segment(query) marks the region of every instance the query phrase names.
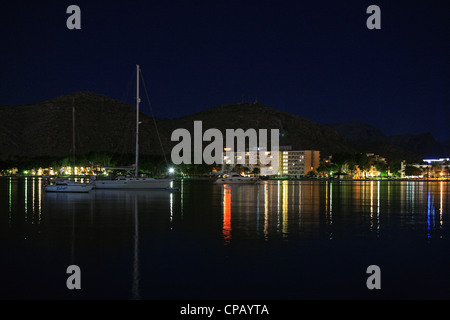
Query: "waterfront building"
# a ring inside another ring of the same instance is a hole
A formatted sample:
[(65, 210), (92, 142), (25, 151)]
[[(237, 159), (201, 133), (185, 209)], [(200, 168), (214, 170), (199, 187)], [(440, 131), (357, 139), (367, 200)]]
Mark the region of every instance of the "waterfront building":
[(279, 175), (283, 176), (294, 177), (298, 177), (303, 176), (311, 172), (317, 172), (317, 168), (319, 167), (320, 157), (320, 151), (314, 150), (286, 150), (279, 152)]
[[(309, 171), (317, 172), (320, 160), (320, 151), (314, 150), (292, 150), (291, 146), (280, 146), (278, 153), (278, 170), (271, 175), (275, 175), (291, 177), (298, 177), (306, 175)], [(264, 169), (271, 169), (273, 157), (272, 151), (262, 150), (258, 149), (252, 150), (247, 150), (244, 152), (237, 152), (232, 156), (227, 156), (224, 152), (224, 160), (223, 171), (230, 171), (240, 169), (249, 173), (256, 172), (260, 173), (264, 172)], [(266, 158), (270, 160), (270, 164), (265, 164), (260, 161), (260, 152), (263, 152)], [(245, 161), (243, 165), (237, 165), (243, 159)]]
[(450, 178), (450, 158), (441, 158), (437, 159), (423, 159), (422, 163), (411, 164), (413, 166), (422, 170), (423, 176), (427, 178)]

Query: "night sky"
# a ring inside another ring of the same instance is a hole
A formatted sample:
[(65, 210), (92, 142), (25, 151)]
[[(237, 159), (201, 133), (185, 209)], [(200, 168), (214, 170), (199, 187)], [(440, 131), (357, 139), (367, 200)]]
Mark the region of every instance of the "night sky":
[[(0, 6), (0, 36), (1, 42), (0, 105), (18, 105), (34, 103), (60, 95), (81, 91), (96, 92), (134, 105), (135, 65), (140, 63), (156, 117), (179, 117), (219, 105), (244, 101), (254, 101), (322, 123), (342, 122), (358, 120), (379, 127), (386, 135), (431, 132), (437, 140), (450, 139), (450, 6), (447, 1), (245, 1), (162, 1), (1, 1)], [(81, 30), (70, 30), (66, 28), (67, 6), (77, 4), (81, 10)], [(377, 4), (381, 10), (381, 30), (370, 30), (366, 28), (367, 6)]]

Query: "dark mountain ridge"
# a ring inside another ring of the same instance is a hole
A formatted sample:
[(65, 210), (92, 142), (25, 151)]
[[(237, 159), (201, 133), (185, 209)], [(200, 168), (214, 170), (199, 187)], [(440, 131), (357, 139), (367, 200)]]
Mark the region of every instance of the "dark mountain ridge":
[(348, 143), (354, 146), (359, 147), (380, 143), (385, 141), (387, 137), (382, 131), (375, 127), (360, 121), (351, 121), (353, 122), (337, 123), (328, 124), (331, 128), (335, 129)]
[[(77, 92), (29, 105), (0, 107), (0, 153), (3, 160), (18, 157), (58, 157), (70, 155), (72, 151), (72, 104), (75, 109), (75, 124), (76, 154), (88, 154), (92, 152), (135, 153), (135, 107), (121, 101), (112, 99), (100, 94), (85, 92)], [(307, 119), (256, 103), (239, 103), (211, 108), (192, 115), (171, 119), (154, 119), (143, 113), (140, 114), (140, 154), (147, 154), (170, 154), (172, 147), (179, 142), (171, 142), (171, 133), (178, 128), (185, 128), (193, 134), (193, 125), (195, 120), (202, 120), (203, 132), (209, 128), (216, 128), (222, 131), (225, 138), (225, 129), (280, 129), (280, 145), (290, 145), (295, 149), (316, 149), (327, 155), (340, 151), (354, 151), (335, 130)], [(154, 129), (156, 121), (158, 132)]]
[[(190, 131), (192, 138), (194, 121), (201, 120), (203, 132), (210, 128), (215, 128), (221, 130), (225, 141), (225, 129), (280, 129), (279, 143), (283, 146), (292, 146), (292, 149), (303, 150), (313, 149), (320, 150), (322, 159), (336, 152), (373, 152), (394, 160), (405, 159), (417, 159), (436, 151), (448, 154), (448, 147), (434, 140), (431, 134), (415, 135), (406, 134), (388, 137), (375, 127), (359, 122), (325, 125), (257, 103), (238, 103), (213, 107), (194, 114), (172, 119), (154, 119), (143, 113), (140, 114), (140, 154), (152, 155), (170, 154), (172, 148), (179, 142), (171, 141), (171, 134), (175, 129), (184, 128)], [(135, 107), (121, 101), (91, 92), (76, 92), (29, 105), (15, 106), (0, 106), (0, 156), (3, 160), (24, 157), (64, 157), (72, 154), (72, 104), (75, 109), (75, 124), (76, 154), (81, 155), (98, 152), (133, 154), (135, 150), (135, 138), (136, 120)]]
[(432, 134), (428, 132), (420, 134), (411, 134), (407, 133), (390, 136), (385, 135), (382, 131), (375, 127), (359, 121), (329, 124), (327, 125), (336, 130), (350, 145), (362, 151), (372, 152), (392, 158), (397, 160), (404, 159), (419, 161), (425, 158), (436, 158), (447, 156), (450, 152), (450, 146), (435, 140)]
[(187, 128), (192, 134), (193, 124), (195, 120), (202, 120), (203, 131), (209, 128), (217, 128), (222, 132), (225, 140), (225, 130), (241, 128), (245, 130), (252, 128), (257, 129), (278, 129), (280, 133), (279, 142), (280, 146), (292, 146), (293, 149), (308, 150), (312, 149), (321, 151), (322, 155), (329, 155), (336, 152), (343, 151), (351, 152), (355, 150), (347, 144), (336, 132), (328, 127), (302, 117), (277, 110), (277, 109), (256, 103), (235, 103), (237, 104), (224, 105), (211, 108), (195, 114), (176, 119), (160, 121), (159, 123), (170, 128), (170, 132), (177, 128)]

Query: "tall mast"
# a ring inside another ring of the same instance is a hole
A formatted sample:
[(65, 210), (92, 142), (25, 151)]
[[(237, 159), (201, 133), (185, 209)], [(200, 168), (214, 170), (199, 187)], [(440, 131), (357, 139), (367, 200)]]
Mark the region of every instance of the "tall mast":
[(137, 83), (136, 96), (137, 94), (136, 101), (136, 144), (135, 173), (136, 178), (138, 175), (138, 161), (139, 155), (138, 157), (139, 151), (139, 105), (140, 101), (139, 94), (139, 74), (140, 70), (139, 69), (139, 65), (136, 65), (137, 71)]
[(72, 99), (72, 135), (73, 145), (72, 149), (73, 153), (73, 166), (72, 171), (74, 179), (75, 177), (75, 113), (74, 100), (74, 96)]

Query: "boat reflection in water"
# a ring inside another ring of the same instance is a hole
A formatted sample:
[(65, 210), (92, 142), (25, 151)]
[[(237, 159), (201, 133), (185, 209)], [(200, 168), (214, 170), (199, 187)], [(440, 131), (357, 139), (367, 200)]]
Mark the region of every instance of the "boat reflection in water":
[[(130, 291), (131, 299), (141, 299), (141, 282), (140, 259), (141, 252), (140, 243), (141, 219), (144, 226), (144, 236), (146, 230), (151, 233), (152, 228), (158, 229), (161, 227), (159, 219), (163, 216), (173, 216), (173, 200), (174, 194), (165, 190), (93, 190), (92, 192), (83, 194), (79, 193), (46, 193), (46, 208), (50, 214), (48, 218), (52, 220), (64, 218), (71, 225), (70, 238), (71, 245), (70, 254), (70, 264), (87, 264), (84, 255), (79, 253), (87, 250), (86, 243), (76, 246), (77, 239), (93, 237), (95, 245), (88, 251), (99, 251), (98, 257), (104, 255), (103, 248), (106, 244), (106, 252), (114, 252), (116, 249), (124, 255), (124, 260), (110, 269), (116, 268), (120, 269), (131, 262), (130, 272), (125, 271), (131, 278), (131, 287)], [(121, 249), (113, 246), (117, 243), (129, 243), (126, 247)], [(104, 265), (104, 257), (99, 262)]]

